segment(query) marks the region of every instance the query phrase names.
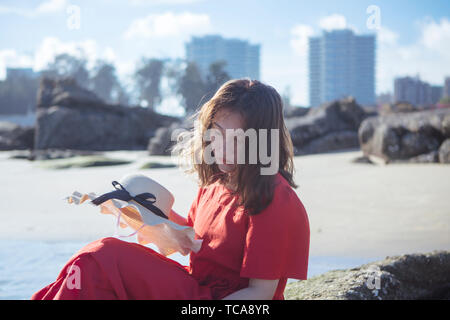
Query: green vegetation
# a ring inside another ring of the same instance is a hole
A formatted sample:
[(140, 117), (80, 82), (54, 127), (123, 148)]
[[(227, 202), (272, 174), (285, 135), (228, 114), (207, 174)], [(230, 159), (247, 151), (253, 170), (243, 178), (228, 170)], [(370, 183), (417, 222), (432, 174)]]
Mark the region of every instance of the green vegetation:
[(168, 163), (150, 162), (148, 162), (144, 164), (139, 168), (142, 169), (147, 169), (164, 168), (171, 168), (176, 167), (176, 165)]
[(132, 161), (117, 159), (108, 158), (103, 156), (77, 156), (72, 158), (49, 160), (44, 160), (36, 161), (37, 165), (42, 168), (49, 169), (57, 169), (80, 168), (108, 166), (130, 164)]

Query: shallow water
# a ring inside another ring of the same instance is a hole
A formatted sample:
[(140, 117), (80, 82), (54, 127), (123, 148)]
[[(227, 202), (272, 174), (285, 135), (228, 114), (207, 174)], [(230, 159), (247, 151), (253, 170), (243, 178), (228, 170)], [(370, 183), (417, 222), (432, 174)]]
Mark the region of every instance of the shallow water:
[[(52, 242), (0, 240), (0, 299), (29, 299), (33, 293), (54, 281), (62, 268), (72, 255), (88, 243), (86, 242)], [(331, 270), (355, 267), (360, 265), (377, 259), (362, 258), (334, 257), (326, 257), (310, 256), (309, 265), (308, 278)], [(184, 265), (188, 265), (189, 257), (178, 254), (174, 254), (169, 257)]]

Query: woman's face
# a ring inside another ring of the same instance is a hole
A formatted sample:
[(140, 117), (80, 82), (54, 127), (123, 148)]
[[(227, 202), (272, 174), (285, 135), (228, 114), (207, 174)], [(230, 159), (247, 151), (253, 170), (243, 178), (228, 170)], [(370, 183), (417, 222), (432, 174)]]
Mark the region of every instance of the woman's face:
[(240, 113), (224, 109), (220, 109), (216, 114), (213, 120), (212, 128), (219, 131), (221, 135), (214, 134), (214, 130), (212, 131), (211, 140), (211, 147), (214, 152), (216, 162), (220, 170), (225, 173), (231, 173), (237, 164), (237, 147), (236, 138), (232, 137), (227, 140), (226, 133), (226, 129), (243, 129), (244, 125), (244, 120), (240, 114)]

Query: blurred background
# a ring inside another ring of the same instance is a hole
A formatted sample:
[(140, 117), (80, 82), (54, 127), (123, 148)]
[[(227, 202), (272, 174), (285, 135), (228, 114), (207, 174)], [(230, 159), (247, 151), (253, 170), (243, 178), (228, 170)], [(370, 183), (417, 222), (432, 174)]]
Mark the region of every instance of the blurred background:
[[(297, 193), (308, 212), (311, 226), (310, 277), (335, 269), (349, 268), (393, 255), (449, 250), (450, 197), (450, 3), (444, 0), (428, 1), (408, 0), (346, 1), (190, 0), (51, 0), (17, 1), (1, 0), (0, 5), (0, 215), (0, 299), (27, 299), (37, 290), (53, 281), (68, 258), (84, 245), (102, 236), (112, 236), (115, 222), (88, 205), (69, 205), (64, 199), (74, 191), (101, 193), (111, 191), (111, 182), (132, 171), (147, 174), (167, 187), (175, 196), (174, 210), (185, 216), (197, 192), (196, 181), (177, 168), (169, 150), (174, 132), (189, 129), (193, 124), (187, 117), (209, 100), (219, 87), (227, 80), (248, 77), (273, 86), (283, 98), (285, 120), (294, 144)], [(171, 257), (185, 265), (188, 258), (176, 254)]]

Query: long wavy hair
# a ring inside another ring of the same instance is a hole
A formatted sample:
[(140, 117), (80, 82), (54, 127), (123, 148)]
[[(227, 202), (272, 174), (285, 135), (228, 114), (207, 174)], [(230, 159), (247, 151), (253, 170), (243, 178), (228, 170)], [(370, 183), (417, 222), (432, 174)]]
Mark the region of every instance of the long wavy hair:
[[(177, 135), (175, 144), (171, 147), (172, 155), (178, 157), (180, 167), (188, 174), (198, 174), (199, 187), (205, 187), (219, 180), (223, 184), (228, 183), (229, 175), (220, 171), (216, 163), (208, 164), (204, 161), (205, 149), (211, 142), (204, 139), (206, 130), (211, 129), (215, 116), (219, 110), (225, 109), (226, 111), (239, 112), (244, 121), (244, 131), (250, 128), (257, 129), (267, 129), (267, 133), (272, 129), (279, 129), (279, 158), (278, 171), (294, 189), (298, 187), (294, 182), (293, 147), (290, 135), (285, 125), (283, 115), (283, 103), (281, 97), (274, 88), (259, 81), (244, 78), (230, 80), (223, 84), (210, 100), (206, 102), (189, 117), (193, 124), (193, 128), (188, 131), (183, 131)], [(232, 190), (232, 195), (239, 195), (239, 203), (249, 215), (254, 215), (259, 213), (267, 207), (273, 199), (275, 175), (260, 175), (260, 168), (268, 166), (262, 164), (258, 155), (256, 164), (237, 164), (235, 168), (236, 190)], [(245, 148), (245, 159), (249, 159), (249, 150), (247, 142)], [(267, 134), (268, 144), (270, 151), (270, 134)], [(257, 135), (257, 149), (260, 145), (259, 135)]]

